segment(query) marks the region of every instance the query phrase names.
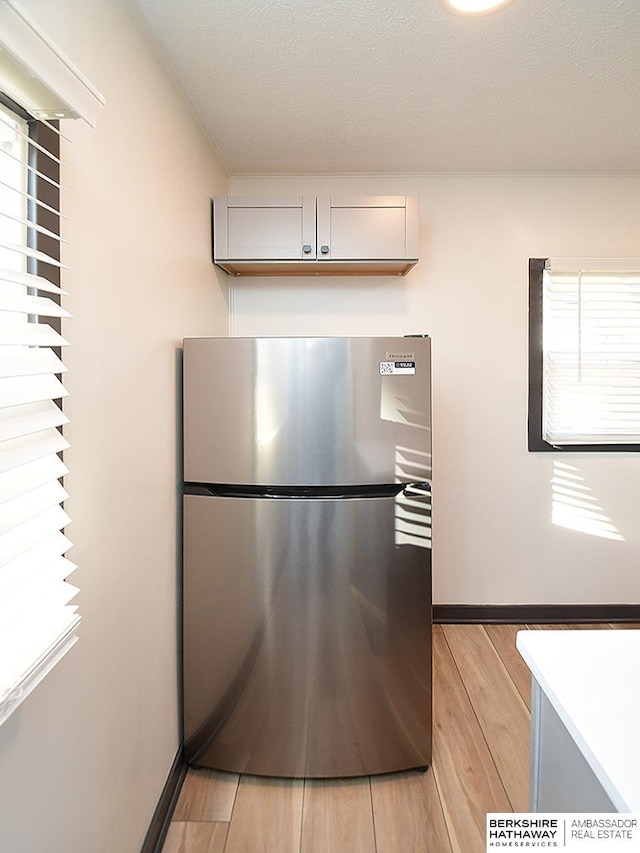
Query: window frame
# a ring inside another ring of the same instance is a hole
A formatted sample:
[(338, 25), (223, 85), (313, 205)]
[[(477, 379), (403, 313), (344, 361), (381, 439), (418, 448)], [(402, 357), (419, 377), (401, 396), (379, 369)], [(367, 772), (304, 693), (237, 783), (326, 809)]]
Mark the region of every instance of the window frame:
[(548, 258), (529, 258), (528, 349), (528, 451), (533, 452), (575, 452), (579, 453), (590, 452), (607, 453), (640, 452), (640, 443), (599, 443), (577, 444), (552, 444), (543, 439), (543, 381), (544, 363), (543, 340), (543, 274)]

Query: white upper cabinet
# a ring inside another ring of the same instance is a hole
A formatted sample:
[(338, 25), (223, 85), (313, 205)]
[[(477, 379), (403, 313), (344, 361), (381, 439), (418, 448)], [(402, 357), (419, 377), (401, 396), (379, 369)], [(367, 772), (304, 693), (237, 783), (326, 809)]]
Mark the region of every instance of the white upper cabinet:
[(403, 275), (418, 261), (418, 241), (419, 213), (417, 196), (384, 196), (338, 197), (332, 196), (238, 197), (217, 197), (213, 199), (213, 259), (216, 264), (233, 275), (370, 275), (374, 274)]

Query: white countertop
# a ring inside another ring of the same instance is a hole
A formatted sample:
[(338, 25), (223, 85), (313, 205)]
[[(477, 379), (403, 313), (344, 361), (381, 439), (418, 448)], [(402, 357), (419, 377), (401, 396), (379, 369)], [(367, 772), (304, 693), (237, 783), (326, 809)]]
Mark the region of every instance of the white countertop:
[(516, 646), (537, 681), (579, 748), (613, 804), (621, 812), (640, 812), (640, 630), (527, 630), (518, 632)]

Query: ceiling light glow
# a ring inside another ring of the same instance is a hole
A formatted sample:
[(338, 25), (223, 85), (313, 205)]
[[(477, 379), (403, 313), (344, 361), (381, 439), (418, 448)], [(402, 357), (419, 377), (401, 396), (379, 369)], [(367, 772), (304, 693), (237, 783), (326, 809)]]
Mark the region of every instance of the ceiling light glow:
[(505, 6), (513, 0), (448, 0), (451, 7), (457, 11), (466, 14), (481, 14), (496, 10), (501, 7)]

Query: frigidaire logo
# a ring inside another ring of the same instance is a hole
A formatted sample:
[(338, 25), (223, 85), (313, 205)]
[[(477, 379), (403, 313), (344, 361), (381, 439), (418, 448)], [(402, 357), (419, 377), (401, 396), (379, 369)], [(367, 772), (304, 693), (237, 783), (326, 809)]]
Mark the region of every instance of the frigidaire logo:
[(391, 361), (415, 361), (415, 352), (386, 352), (386, 360)]

